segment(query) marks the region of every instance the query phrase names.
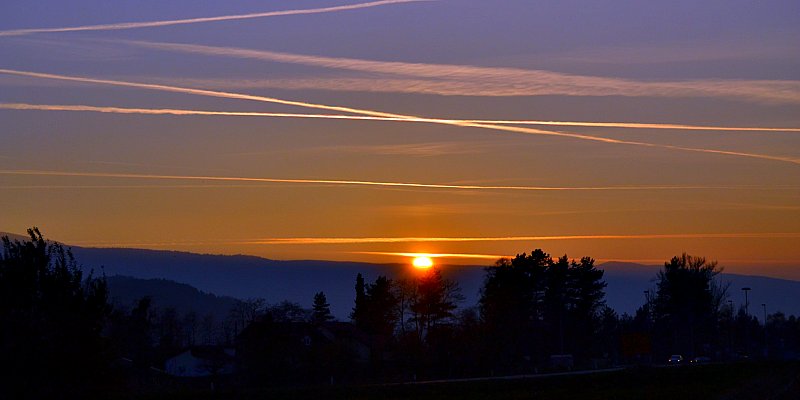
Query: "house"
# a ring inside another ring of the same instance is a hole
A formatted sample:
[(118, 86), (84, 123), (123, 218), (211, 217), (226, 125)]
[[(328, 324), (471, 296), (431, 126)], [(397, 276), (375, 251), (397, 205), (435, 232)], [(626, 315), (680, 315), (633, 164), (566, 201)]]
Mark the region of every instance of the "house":
[(237, 338), (237, 370), (245, 379), (257, 384), (269, 382), (327, 382), (351, 375), (354, 368), (361, 368), (370, 358), (369, 348), (360, 336), (364, 336), (352, 324), (344, 322), (329, 322), (322, 324), (294, 321), (276, 321), (265, 318), (247, 326)]
[(232, 374), (234, 370), (234, 366), (235, 350), (231, 348), (226, 348), (219, 346), (195, 346), (186, 349), (179, 354), (165, 361), (165, 370), (168, 374), (179, 377), (203, 377)]
[(318, 331), (325, 339), (331, 343), (337, 343), (347, 349), (352, 356), (354, 362), (362, 364), (368, 363), (370, 359), (370, 340), (369, 336), (357, 329), (354, 324), (347, 322), (337, 322), (336, 321), (326, 323), (318, 327)]

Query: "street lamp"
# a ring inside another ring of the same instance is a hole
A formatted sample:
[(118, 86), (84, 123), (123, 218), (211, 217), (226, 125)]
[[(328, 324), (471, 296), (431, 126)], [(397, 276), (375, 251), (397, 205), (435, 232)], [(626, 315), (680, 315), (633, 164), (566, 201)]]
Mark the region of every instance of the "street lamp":
[(728, 330), (729, 341), (728, 354), (729, 357), (732, 357), (733, 351), (733, 341), (734, 319), (734, 309), (733, 300), (728, 300), (730, 311), (730, 316)]
[(767, 322), (767, 314), (766, 305), (767, 304), (763, 303), (761, 305), (763, 309), (764, 313), (764, 357), (768, 357), (768, 351), (769, 347), (768, 343)]
[(745, 297), (745, 313), (749, 318), (749, 309), (748, 292), (752, 289), (749, 287), (744, 287), (741, 289), (744, 293)]
[(743, 338), (744, 336), (744, 346), (748, 354), (750, 351), (750, 344), (749, 323), (750, 325), (749, 313), (748, 306), (749, 308), (748, 292), (752, 289), (749, 287), (744, 287), (741, 289), (745, 295), (745, 313), (747, 322), (744, 327)]

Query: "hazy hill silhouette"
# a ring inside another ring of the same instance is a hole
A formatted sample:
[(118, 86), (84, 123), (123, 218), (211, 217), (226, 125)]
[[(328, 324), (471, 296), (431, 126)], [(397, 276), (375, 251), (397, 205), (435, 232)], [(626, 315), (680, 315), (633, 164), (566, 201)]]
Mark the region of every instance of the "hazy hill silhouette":
[(30, 240), (30, 237), (25, 235), (14, 234), (12, 233), (0, 232), (0, 237), (6, 236), (10, 237), (8, 238), (13, 241), (16, 240), (22, 241), (23, 240)]
[[(408, 273), (410, 267), (403, 264), (382, 264), (309, 260), (279, 261), (244, 255), (212, 255), (173, 251), (111, 248), (85, 248), (72, 246), (73, 252), (80, 263), (99, 274), (101, 266), (107, 276), (120, 275), (143, 279), (165, 279), (186, 284), (205, 292), (242, 299), (262, 297), (271, 302), (289, 300), (310, 308), (314, 294), (320, 291), (325, 292), (334, 315), (341, 319), (347, 318), (353, 306), (355, 277), (359, 272), (369, 281), (380, 275), (398, 277)], [(754, 276), (722, 273), (722, 280), (730, 283), (730, 297), (738, 306), (744, 303), (741, 287), (750, 287), (750, 313), (762, 317), (761, 303), (766, 303), (768, 312), (782, 311), (787, 314), (800, 315), (800, 281)], [(618, 262), (608, 262), (600, 265), (605, 271), (607, 303), (620, 313), (631, 313), (644, 302), (644, 290), (655, 288), (654, 278), (660, 266)], [(484, 276), (483, 266), (442, 266), (444, 275), (459, 282), (466, 300), (460, 306), (471, 306), (476, 304)]]
[(269, 302), (288, 300), (299, 303), (305, 307), (310, 307), (314, 294), (324, 290), (335, 316), (345, 318), (349, 313), (353, 303), (355, 277), (359, 272), (369, 279), (374, 279), (381, 274), (396, 276), (403, 268), (398, 265), (382, 265), (358, 263), (319, 261), (277, 261), (251, 256), (205, 255), (181, 252), (129, 249), (72, 248), (76, 258), (87, 268), (103, 269), (107, 275), (122, 275), (145, 279), (161, 278), (186, 283), (203, 291), (241, 299), (263, 297)]
[[(750, 313), (763, 320), (763, 312), (761, 304), (766, 304), (768, 313), (781, 311), (787, 314), (800, 315), (800, 281), (781, 279), (762, 276), (722, 273), (720, 277), (722, 282), (730, 285), (728, 289), (729, 299), (738, 307), (744, 304), (744, 296), (741, 289), (748, 286), (752, 289), (749, 294)], [(621, 312), (626, 311), (630, 313), (644, 302), (644, 290), (655, 290), (655, 275), (662, 266), (619, 262), (608, 262), (600, 265), (606, 272), (605, 276), (608, 283), (606, 290), (608, 304)]]
[(174, 308), (180, 316), (192, 311), (196, 312), (199, 319), (208, 314), (213, 315), (216, 320), (223, 320), (227, 317), (230, 310), (235, 306), (237, 299), (227, 296), (219, 296), (201, 291), (187, 284), (164, 279), (142, 279), (119, 275), (107, 277), (111, 302), (116, 306), (131, 308), (141, 298), (147, 296), (151, 297), (154, 306), (161, 309), (166, 308)]
[[(305, 260), (297, 261), (277, 261), (251, 256), (205, 255), (181, 252), (149, 250), (74, 248), (75, 256), (87, 267), (105, 266), (107, 275), (124, 275), (147, 279), (160, 278), (186, 283), (206, 292), (239, 298), (262, 297), (271, 303), (287, 299), (309, 308), (315, 292), (325, 291), (335, 316), (346, 319), (353, 305), (355, 276), (360, 272), (370, 281), (382, 274), (397, 277), (409, 273), (409, 266), (400, 264), (380, 264)], [(767, 303), (769, 312), (780, 310), (788, 314), (800, 315), (800, 282), (766, 277), (731, 274), (721, 274), (723, 281), (730, 282), (731, 299), (738, 305), (744, 302), (740, 288), (750, 286), (750, 313), (761, 316), (760, 304)], [(631, 313), (644, 302), (644, 290), (653, 289), (655, 284), (653, 280), (660, 266), (608, 262), (600, 265), (606, 272), (605, 276), (608, 286), (606, 291), (608, 304), (619, 312)], [(458, 281), (466, 298), (463, 306), (475, 305), (485, 273), (481, 266), (443, 266), (444, 275)]]

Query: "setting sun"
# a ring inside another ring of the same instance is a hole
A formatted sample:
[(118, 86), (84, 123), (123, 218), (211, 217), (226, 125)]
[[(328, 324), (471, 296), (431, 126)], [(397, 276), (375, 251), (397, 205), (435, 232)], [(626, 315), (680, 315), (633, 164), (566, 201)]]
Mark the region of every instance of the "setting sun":
[(432, 267), (433, 265), (433, 261), (430, 257), (424, 256), (418, 256), (413, 259), (412, 264), (415, 268), (422, 269), (427, 269)]

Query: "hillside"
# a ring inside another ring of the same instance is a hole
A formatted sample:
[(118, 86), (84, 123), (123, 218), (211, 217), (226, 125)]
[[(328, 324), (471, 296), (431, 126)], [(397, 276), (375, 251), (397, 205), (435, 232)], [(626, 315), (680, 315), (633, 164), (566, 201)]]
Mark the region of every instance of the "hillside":
[[(744, 304), (744, 296), (741, 289), (748, 286), (752, 289), (749, 294), (750, 312), (762, 319), (763, 312), (761, 304), (766, 304), (768, 313), (781, 311), (787, 314), (800, 315), (800, 282), (796, 281), (760, 276), (721, 273), (719, 277), (722, 283), (729, 285), (728, 290), (729, 299), (734, 301), (737, 307)], [(655, 278), (660, 266), (625, 263), (610, 262), (600, 265), (605, 271), (605, 278), (608, 284), (606, 292), (608, 304), (620, 312), (632, 312), (644, 302), (644, 290), (655, 290)]]
[(209, 313), (218, 321), (224, 320), (237, 301), (238, 300), (227, 296), (217, 296), (213, 294), (203, 292), (187, 284), (163, 279), (141, 279), (119, 275), (107, 277), (109, 288), (110, 298), (115, 307), (131, 308), (140, 298), (147, 296), (151, 298), (154, 306), (161, 309), (168, 308), (174, 308), (181, 316), (193, 310), (201, 318)]
[[(314, 294), (320, 290), (326, 293), (333, 312), (338, 318), (347, 319), (353, 304), (355, 276), (360, 272), (369, 281), (382, 274), (392, 277), (400, 277), (409, 272), (408, 266), (397, 264), (380, 264), (307, 260), (279, 261), (244, 255), (212, 255), (160, 250), (73, 247), (71, 247), (78, 261), (88, 269), (102, 270), (108, 276), (119, 275), (142, 279), (164, 279), (184, 283), (207, 293), (241, 299), (262, 297), (271, 302), (290, 300), (309, 308)], [(767, 304), (768, 312), (782, 311), (787, 314), (800, 315), (800, 282), (767, 277), (732, 274), (721, 274), (721, 280), (730, 284), (729, 295), (737, 306), (744, 303), (741, 287), (750, 287), (750, 312), (760, 317), (762, 313), (761, 304)], [(616, 262), (610, 262), (599, 265), (605, 270), (607, 304), (621, 313), (631, 313), (644, 302), (644, 290), (654, 289), (658, 266)], [(459, 282), (466, 299), (462, 306), (476, 305), (485, 272), (481, 266), (442, 266), (443, 274)]]
[[(310, 261), (278, 261), (249, 256), (204, 255), (180, 252), (147, 250), (74, 248), (75, 255), (85, 266), (96, 268), (103, 266), (107, 275), (124, 275), (147, 279), (160, 278), (186, 283), (206, 292), (238, 298), (263, 297), (272, 303), (287, 299), (308, 307), (315, 292), (325, 291), (335, 316), (345, 319), (352, 309), (355, 277), (360, 272), (369, 280), (383, 274), (392, 277), (402, 276), (408, 272), (408, 267), (400, 264), (377, 264), (350, 262)], [(744, 302), (740, 288), (750, 286), (750, 312), (761, 316), (761, 303), (766, 303), (769, 312), (780, 310), (788, 314), (800, 315), (800, 282), (766, 277), (731, 274), (721, 274), (721, 280), (730, 283), (729, 296), (737, 305)], [(654, 279), (659, 266), (612, 262), (600, 265), (606, 272), (607, 303), (619, 312), (631, 313), (645, 301), (643, 291), (654, 288)], [(463, 306), (476, 305), (485, 270), (480, 266), (443, 266), (443, 274), (460, 282), (465, 299)]]

